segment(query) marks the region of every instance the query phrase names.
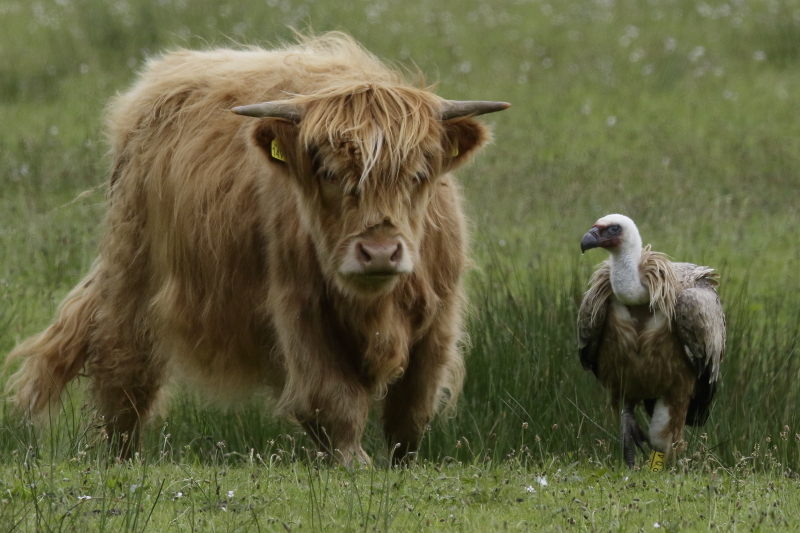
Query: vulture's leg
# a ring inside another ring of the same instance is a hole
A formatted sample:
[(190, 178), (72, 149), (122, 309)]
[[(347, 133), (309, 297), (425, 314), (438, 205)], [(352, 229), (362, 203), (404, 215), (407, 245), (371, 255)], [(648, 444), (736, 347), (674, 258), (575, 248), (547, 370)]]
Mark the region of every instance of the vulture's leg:
[(646, 454), (644, 447), (644, 443), (650, 444), (649, 439), (638, 424), (634, 412), (635, 402), (626, 402), (621, 414), (622, 444), (623, 442), (623, 456), (627, 465), (632, 468), (635, 463), (635, 457), (636, 451), (634, 445)]
[[(649, 431), (651, 439), (653, 450), (646, 466), (653, 472), (658, 472), (664, 469), (667, 460), (672, 450), (672, 444), (682, 440), (683, 427), (689, 402), (679, 402), (675, 406), (669, 400), (665, 402), (665, 398), (658, 398), (653, 407)], [(676, 414), (676, 406), (680, 412)]]
[(639, 449), (643, 454), (647, 455), (647, 451), (644, 447), (644, 443), (651, 447), (652, 445), (648, 436), (647, 433), (642, 430), (635, 418), (634, 419), (633, 435), (632, 433), (634, 443)]
[(685, 421), (689, 405), (689, 400), (676, 400), (668, 397), (658, 399), (655, 405), (649, 431), (654, 450), (662, 453), (668, 456), (672, 454), (674, 447), (680, 448), (682, 444)]
[(632, 468), (635, 463), (635, 452), (633, 445), (632, 427), (636, 424), (634, 413), (632, 408), (627, 403), (621, 414), (621, 434), (623, 449), (623, 457), (627, 465)]

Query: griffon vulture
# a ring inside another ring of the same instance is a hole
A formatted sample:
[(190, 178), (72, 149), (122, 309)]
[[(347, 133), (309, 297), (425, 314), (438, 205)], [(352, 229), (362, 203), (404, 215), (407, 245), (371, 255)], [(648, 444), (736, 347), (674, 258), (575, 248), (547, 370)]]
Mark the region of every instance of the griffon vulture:
[[(720, 364), (724, 355), (726, 332), (724, 315), (716, 289), (718, 276), (712, 268), (671, 261), (663, 254), (642, 247), (642, 241), (635, 223), (625, 215), (613, 214), (600, 218), (581, 240), (581, 251), (600, 247), (609, 251), (611, 257), (599, 265), (592, 277), (578, 314), (579, 359), (586, 370), (591, 370), (609, 393), (611, 404), (620, 415), (624, 458), (629, 467), (634, 466), (635, 453), (634, 444), (644, 453), (643, 443), (649, 443), (652, 449), (648, 465), (651, 470), (661, 470), (667, 457), (683, 438), (684, 425), (698, 426), (705, 424), (720, 375)], [(651, 418), (648, 437), (638, 425), (633, 409), (642, 401)]]

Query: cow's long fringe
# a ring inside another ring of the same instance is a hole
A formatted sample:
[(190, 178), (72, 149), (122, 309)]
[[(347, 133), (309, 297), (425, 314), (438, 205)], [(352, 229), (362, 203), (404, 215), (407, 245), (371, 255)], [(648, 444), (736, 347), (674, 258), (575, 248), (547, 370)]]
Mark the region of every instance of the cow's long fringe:
[(82, 282), (73, 289), (62, 302), (57, 312), (54, 322), (43, 332), (27, 339), (15, 348), (9, 355), (6, 361), (6, 369), (17, 360), (23, 361), (20, 368), (10, 377), (6, 387), (6, 393), (16, 393), (15, 403), (17, 408), (32, 415), (37, 414), (51, 403), (57, 401), (67, 384), (81, 372), (89, 355), (88, 348), (93, 326), (93, 317), (98, 305), (98, 296), (94, 280), (100, 268), (99, 261)]

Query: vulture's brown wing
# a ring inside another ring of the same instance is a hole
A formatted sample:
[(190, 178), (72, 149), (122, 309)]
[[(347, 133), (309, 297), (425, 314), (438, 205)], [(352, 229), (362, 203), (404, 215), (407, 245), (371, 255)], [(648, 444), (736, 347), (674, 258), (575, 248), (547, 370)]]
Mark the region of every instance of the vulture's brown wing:
[(720, 373), (720, 364), (724, 356), (726, 332), (725, 319), (719, 298), (713, 287), (716, 281), (703, 277), (697, 280), (694, 287), (683, 290), (678, 297), (675, 310), (676, 333), (684, 346), (684, 350), (689, 360), (697, 371), (698, 378), (687, 418), (687, 425), (702, 425), (708, 417), (708, 409), (713, 398)]
[(697, 370), (699, 375), (709, 369), (713, 380), (717, 380), (719, 376), (719, 367), (724, 355), (726, 330), (724, 314), (718, 295), (711, 285), (701, 279), (694, 288), (685, 289), (679, 295), (676, 303), (675, 318), (678, 336), (685, 347), (686, 355)]
[(604, 325), (607, 315), (608, 300), (598, 302), (590, 297), (591, 291), (584, 298), (578, 311), (578, 340), (580, 360), (585, 370), (592, 370), (596, 377), (598, 373), (597, 362), (599, 350), (603, 340)]

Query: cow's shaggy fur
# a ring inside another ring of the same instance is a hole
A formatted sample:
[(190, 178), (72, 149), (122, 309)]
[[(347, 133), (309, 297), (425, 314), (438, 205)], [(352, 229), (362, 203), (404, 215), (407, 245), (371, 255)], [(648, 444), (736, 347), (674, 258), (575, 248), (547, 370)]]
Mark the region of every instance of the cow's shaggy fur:
[[(460, 348), (464, 302), (462, 276), (468, 264), (466, 231), (457, 184), (449, 173), (489, 139), (487, 130), (472, 118), (438, 120), (443, 101), (428, 88), (415, 88), (348, 37), (335, 32), (275, 51), (258, 49), (173, 52), (150, 62), (131, 90), (116, 97), (108, 107), (107, 124), (114, 162), (109, 191), (106, 234), (95, 266), (63, 302), (51, 327), (20, 344), (8, 357), (23, 363), (10, 382), (19, 408), (35, 413), (45, 408), (83, 370), (90, 378), (90, 387), (110, 434), (130, 434), (122, 453), (130, 453), (139, 428), (175, 375), (200, 386), (204, 396), (229, 402), (264, 386), (275, 392), (278, 412), (301, 423), (323, 449), (331, 449), (346, 463), (369, 460), (359, 444), (373, 398), (383, 398), (383, 424), (389, 445), (400, 444), (398, 455), (414, 450), (441, 401), (455, 403), (465, 373)], [(355, 239), (390, 239), (400, 242), (408, 268), (395, 276), (367, 276), (352, 270)], [(272, 100), (289, 100), (304, 110), (301, 122), (241, 117), (229, 112), (233, 106)], [(282, 146), (285, 163), (268, 155), (273, 138)]]

